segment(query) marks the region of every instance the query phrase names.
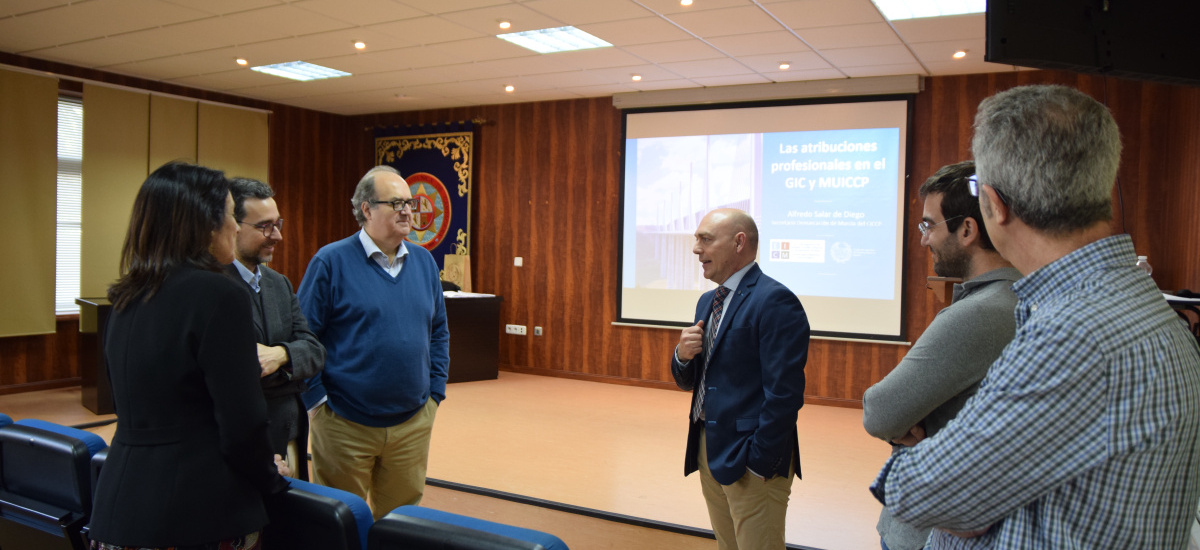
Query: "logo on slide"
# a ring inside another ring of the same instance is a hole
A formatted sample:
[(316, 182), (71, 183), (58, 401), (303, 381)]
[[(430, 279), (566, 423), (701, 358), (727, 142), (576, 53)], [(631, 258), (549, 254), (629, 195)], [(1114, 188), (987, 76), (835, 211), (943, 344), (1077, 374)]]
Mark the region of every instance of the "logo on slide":
[(419, 200), (420, 205), (412, 214), (412, 231), (406, 239), (431, 251), (443, 240), (449, 227), (451, 218), (449, 194), (444, 184), (434, 175), (422, 172), (405, 177), (413, 197)]
[(852, 251), (850, 245), (844, 242), (836, 242), (831, 246), (830, 251), (831, 258), (836, 262), (840, 263), (844, 263), (850, 260), (852, 255)]

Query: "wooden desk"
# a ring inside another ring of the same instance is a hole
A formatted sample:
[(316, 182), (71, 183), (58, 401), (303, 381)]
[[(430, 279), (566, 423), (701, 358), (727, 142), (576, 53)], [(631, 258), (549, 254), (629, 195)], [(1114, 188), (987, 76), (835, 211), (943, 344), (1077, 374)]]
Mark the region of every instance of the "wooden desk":
[(503, 297), (466, 297), (446, 298), (447, 321), (450, 334), (449, 353), (450, 359), (448, 383), (496, 379), (498, 375), (498, 353), (500, 333), (500, 307)]

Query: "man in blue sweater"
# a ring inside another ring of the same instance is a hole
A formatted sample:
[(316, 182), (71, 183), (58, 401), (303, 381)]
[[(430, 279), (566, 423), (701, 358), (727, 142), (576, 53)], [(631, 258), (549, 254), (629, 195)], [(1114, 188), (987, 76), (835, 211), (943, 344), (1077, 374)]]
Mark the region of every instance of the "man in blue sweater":
[(378, 166), (367, 172), (357, 185), (352, 200), (354, 214), (362, 229), (357, 234), (322, 247), (310, 262), (298, 291), (301, 309), (328, 352), (324, 372), (312, 381), (304, 400), (310, 411), (314, 482), (345, 490), (370, 500), (376, 520), (398, 506), (419, 503), (423, 494), (433, 420), (439, 403), (445, 398), (449, 359), (449, 335), (438, 269), (430, 252), (405, 240), (417, 205), (405, 180), (392, 167)]

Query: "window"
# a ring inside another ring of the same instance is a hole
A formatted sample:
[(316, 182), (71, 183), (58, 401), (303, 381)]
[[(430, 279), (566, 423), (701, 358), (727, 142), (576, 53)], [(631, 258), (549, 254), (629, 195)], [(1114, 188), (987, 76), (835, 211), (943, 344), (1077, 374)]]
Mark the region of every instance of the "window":
[(55, 313), (61, 315), (78, 313), (78, 306), (74, 303), (80, 291), (81, 191), (81, 169), (83, 138), (83, 107), (81, 99), (60, 96), (58, 104), (57, 179), (57, 203)]

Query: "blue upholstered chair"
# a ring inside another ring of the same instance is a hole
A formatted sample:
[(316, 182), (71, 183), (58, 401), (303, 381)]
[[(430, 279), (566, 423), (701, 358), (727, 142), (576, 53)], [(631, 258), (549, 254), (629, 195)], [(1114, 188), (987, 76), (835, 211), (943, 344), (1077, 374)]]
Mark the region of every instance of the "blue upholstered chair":
[(539, 531), (492, 522), (418, 506), (400, 506), (372, 526), (369, 536), (368, 550), (567, 550), (567, 545), (556, 536)]
[(92, 486), (89, 464), (93, 454), (107, 446), (102, 438), (88, 432), (39, 420), (21, 420), (0, 429), (0, 548), (83, 549), (85, 544), (81, 531), (91, 515)]
[(373, 516), (365, 501), (352, 493), (295, 479), (289, 478), (290, 488), (286, 493), (270, 499), (267, 504), (270, 522), (263, 531), (263, 550), (365, 550), (368, 532), (373, 522)]
[(12, 418), (5, 414), (0, 413), (0, 427), (2, 427), (13, 423)]

